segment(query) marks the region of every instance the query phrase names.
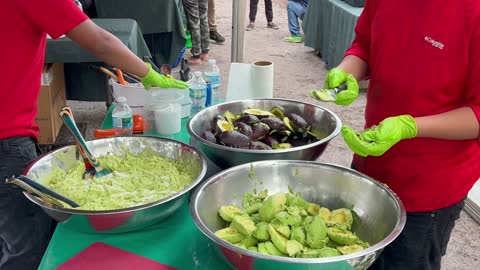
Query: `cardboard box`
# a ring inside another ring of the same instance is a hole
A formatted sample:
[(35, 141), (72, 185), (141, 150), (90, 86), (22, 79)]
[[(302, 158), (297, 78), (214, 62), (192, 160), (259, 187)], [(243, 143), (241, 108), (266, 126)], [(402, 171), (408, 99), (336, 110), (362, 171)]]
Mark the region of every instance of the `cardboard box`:
[[(53, 64), (46, 64), (42, 76), (42, 84), (45, 83), (41, 87), (38, 99), (38, 107), (35, 122), (40, 128), (38, 139), (39, 144), (54, 144), (60, 130), (63, 124), (63, 122), (59, 114), (62, 107), (66, 105), (66, 99), (63, 63), (57, 63)], [(50, 78), (47, 80), (43, 80), (43, 78)]]

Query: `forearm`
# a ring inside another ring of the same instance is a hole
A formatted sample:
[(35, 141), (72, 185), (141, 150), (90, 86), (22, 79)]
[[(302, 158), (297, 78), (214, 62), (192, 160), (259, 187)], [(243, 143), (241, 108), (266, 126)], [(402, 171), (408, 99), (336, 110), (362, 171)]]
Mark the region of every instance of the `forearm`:
[(424, 137), (454, 140), (459, 140), (476, 139), (479, 135), (479, 123), (477, 118), (471, 108), (467, 107), (464, 107), (440, 114), (430, 116), (418, 117), (415, 118), (418, 132), (417, 137)]
[(368, 63), (362, 59), (356, 56), (352, 55), (347, 55), (342, 61), (339, 65), (338, 68), (339, 68), (350, 74), (351, 74), (359, 81), (363, 80), (367, 75), (368, 71)]
[(143, 78), (147, 73), (149, 69), (147, 65), (127, 48), (118, 38), (98, 26), (90, 20), (87, 20), (76, 27), (66, 35), (82, 47), (90, 52), (99, 59), (112, 66), (136, 75)]

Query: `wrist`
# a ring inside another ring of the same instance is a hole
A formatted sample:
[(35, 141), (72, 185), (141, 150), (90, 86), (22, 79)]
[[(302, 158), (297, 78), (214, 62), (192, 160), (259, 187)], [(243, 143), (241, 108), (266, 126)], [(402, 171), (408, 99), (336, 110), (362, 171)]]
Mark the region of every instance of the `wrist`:
[(143, 80), (153, 76), (154, 71), (150, 64), (149, 63), (145, 63), (145, 69), (142, 71), (143, 75), (140, 74), (139, 76), (141, 80)]
[(417, 137), (418, 133), (418, 129), (416, 120), (415, 119), (415, 118), (410, 115), (403, 115), (399, 117), (404, 125), (403, 132), (402, 131), (403, 135), (402, 137), (405, 139), (409, 139)]

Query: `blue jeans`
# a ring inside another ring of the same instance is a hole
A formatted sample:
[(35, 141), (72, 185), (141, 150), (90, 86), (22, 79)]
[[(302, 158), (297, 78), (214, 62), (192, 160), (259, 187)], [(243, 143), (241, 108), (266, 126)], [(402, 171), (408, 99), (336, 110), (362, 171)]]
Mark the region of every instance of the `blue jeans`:
[(302, 20), (306, 12), (306, 7), (305, 7), (299, 3), (294, 1), (288, 1), (287, 8), (288, 18), (288, 22), (289, 30), (291, 34), (291, 36), (301, 36), (300, 31), (299, 19)]
[(0, 269), (20, 269), (24, 270), (37, 269), (51, 236), (53, 222), (49, 216), (39, 207), (35, 204), (27, 199), (20, 190), (5, 183), (5, 179), (14, 175), (22, 174), (27, 167), (37, 156), (37, 147), (34, 141), (28, 137), (14, 137), (0, 140), (0, 245), (1, 249), (0, 254)]

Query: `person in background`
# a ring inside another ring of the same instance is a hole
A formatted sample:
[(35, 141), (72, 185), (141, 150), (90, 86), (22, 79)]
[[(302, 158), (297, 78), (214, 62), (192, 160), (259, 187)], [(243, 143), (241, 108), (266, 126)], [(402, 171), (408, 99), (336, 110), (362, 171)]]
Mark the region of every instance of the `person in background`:
[(120, 40), (91, 21), (72, 1), (62, 0), (45, 0), (41, 1), (15, 0), (15, 1), (0, 1), (0, 21), (4, 26), (14, 22), (16, 26), (3, 29), (2, 35), (9, 41), (0, 43), (0, 58), (7, 64), (1, 69), (4, 76), (0, 93), (0, 99), (5, 101), (0, 118), (0, 269), (19, 269), (24, 270), (37, 269), (51, 236), (53, 222), (41, 208), (27, 200), (20, 190), (6, 184), (5, 179), (14, 175), (22, 174), (32, 160), (37, 158), (38, 153), (37, 136), (40, 128), (33, 122), (36, 116), (41, 77), (44, 62), (47, 32), (52, 38), (57, 38), (65, 34), (76, 43), (110, 65), (139, 76), (145, 87), (158, 86), (166, 88), (187, 88), (187, 83), (167, 78), (157, 73), (149, 66), (131, 52)]
[(185, 13), (187, 20), (187, 26), (190, 32), (192, 45), (191, 52), (192, 55), (189, 60), (189, 64), (196, 65), (201, 64), (201, 60), (206, 61), (208, 60), (209, 47), (209, 41), (210, 37), (208, 21), (208, 0), (182, 0)]
[(298, 43), (302, 42), (302, 37), (300, 32), (301, 28), (298, 20), (303, 20), (305, 14), (307, 9), (309, 0), (288, 0), (287, 7), (288, 20), (288, 24), (289, 30), (291, 35), (284, 38), (286, 42)]
[[(267, 22), (267, 27), (276, 30), (280, 28), (273, 22), (273, 7), (272, 0), (265, 0), (265, 11)], [(257, 11), (258, 4), (259, 0), (250, 0), (250, 4), (249, 19), (250, 21), (246, 28), (247, 31), (251, 31), (253, 30), (255, 26), (255, 22)]]
[(220, 44), (224, 43), (225, 39), (222, 35), (219, 34), (217, 30), (217, 26), (215, 14), (215, 0), (208, 0), (208, 20), (210, 35), (210, 39), (216, 42), (216, 43)]
[(451, 233), (464, 206), (464, 200), (472, 187), (480, 177), (480, 143), (479, 139), (480, 99), (480, 1), (462, 0), (450, 0), (439, 5), (436, 1), (411, 2), (400, 0), (368, 0), (356, 26), (356, 37), (341, 63), (327, 74), (325, 88), (334, 88), (345, 82), (348, 88), (337, 95), (336, 104), (348, 105), (354, 101), (358, 94), (357, 80), (370, 78), (365, 113), (365, 130), (357, 132), (345, 124), (342, 128), (342, 134), (346, 143), (354, 151), (353, 168), (387, 185), (400, 197), (407, 211), (406, 225), (398, 238), (386, 247), (370, 269), (405, 270), (437, 270), (441, 268), (441, 258), (446, 252)]

